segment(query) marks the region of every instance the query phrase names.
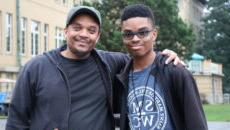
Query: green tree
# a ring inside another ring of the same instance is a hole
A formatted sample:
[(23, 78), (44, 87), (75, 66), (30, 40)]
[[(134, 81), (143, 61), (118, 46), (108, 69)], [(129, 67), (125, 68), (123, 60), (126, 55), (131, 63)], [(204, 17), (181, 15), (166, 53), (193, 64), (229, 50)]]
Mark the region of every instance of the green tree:
[(230, 0), (209, 0), (207, 3), (208, 14), (207, 15), (204, 19), (204, 24), (203, 37), (201, 43), (200, 41), (201, 45), (198, 48), (201, 54), (202, 54), (208, 57), (206, 58), (210, 58), (215, 62), (224, 64), (223, 65), (223, 70), (224, 76), (223, 81), (224, 91), (230, 93)]
[(120, 17), (121, 11), (126, 5), (138, 3), (143, 3), (147, 5), (154, 11), (156, 23), (158, 26), (158, 38), (156, 44), (156, 49), (161, 50), (167, 48), (171, 49), (178, 53), (181, 56), (186, 57), (193, 52), (193, 44), (195, 40), (195, 36), (190, 28), (178, 17), (178, 13), (177, 0), (145, 0), (141, 2), (138, 0), (103, 0), (102, 3), (94, 3), (93, 7), (94, 6), (98, 8), (101, 12), (103, 17), (103, 22), (101, 39), (100, 44), (100, 48), (106, 49), (114, 51), (126, 51), (122, 45), (121, 35), (120, 28)]
[(104, 49), (104, 50), (117, 51), (125, 52), (125, 49), (122, 43), (120, 27), (120, 12), (127, 3), (125, 0), (104, 0), (100, 3), (93, 3), (93, 6), (100, 10), (102, 17), (102, 18), (101, 37), (99, 43), (97, 44), (97, 48)]

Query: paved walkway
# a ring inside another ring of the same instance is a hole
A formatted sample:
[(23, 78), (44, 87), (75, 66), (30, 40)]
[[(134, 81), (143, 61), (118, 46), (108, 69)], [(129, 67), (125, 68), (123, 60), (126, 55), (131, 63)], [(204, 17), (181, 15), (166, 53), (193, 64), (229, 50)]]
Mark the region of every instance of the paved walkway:
[(230, 130), (230, 122), (208, 122), (208, 124), (209, 130)]
[(5, 126), (6, 120), (4, 119), (0, 119), (0, 130), (5, 130)]

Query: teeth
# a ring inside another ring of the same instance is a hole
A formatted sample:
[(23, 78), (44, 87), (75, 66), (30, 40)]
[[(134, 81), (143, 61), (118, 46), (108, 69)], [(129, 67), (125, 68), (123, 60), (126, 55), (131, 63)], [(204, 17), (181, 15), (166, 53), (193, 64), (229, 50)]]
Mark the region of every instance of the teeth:
[(83, 41), (75, 40), (77, 42), (88, 44), (88, 42), (87, 41)]

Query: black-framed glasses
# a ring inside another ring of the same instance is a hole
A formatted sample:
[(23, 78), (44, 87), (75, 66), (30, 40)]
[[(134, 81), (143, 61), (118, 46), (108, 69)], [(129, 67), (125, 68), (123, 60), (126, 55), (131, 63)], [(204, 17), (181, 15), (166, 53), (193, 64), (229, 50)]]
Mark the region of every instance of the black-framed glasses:
[(132, 31), (127, 32), (123, 32), (122, 35), (125, 40), (132, 40), (135, 35), (136, 35), (141, 39), (142, 39), (147, 36), (148, 36), (150, 32), (155, 31), (155, 29), (150, 29), (152, 30), (143, 30), (136, 32), (130, 32)]

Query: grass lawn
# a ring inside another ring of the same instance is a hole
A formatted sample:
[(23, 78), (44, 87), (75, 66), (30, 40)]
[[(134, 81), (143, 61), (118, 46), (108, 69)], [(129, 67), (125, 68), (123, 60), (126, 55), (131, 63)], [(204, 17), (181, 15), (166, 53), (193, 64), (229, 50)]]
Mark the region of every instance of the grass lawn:
[(207, 120), (210, 121), (226, 121), (230, 122), (230, 105), (228, 104), (229, 105), (225, 104), (224, 105), (222, 104), (220, 105), (203, 105), (203, 106)]
[(0, 115), (0, 119), (6, 119), (7, 117), (8, 116), (4, 116)]

